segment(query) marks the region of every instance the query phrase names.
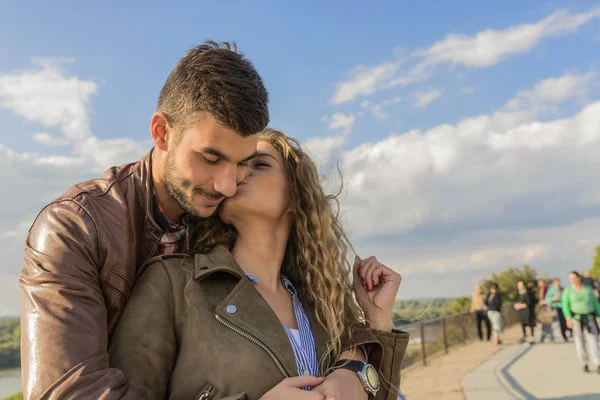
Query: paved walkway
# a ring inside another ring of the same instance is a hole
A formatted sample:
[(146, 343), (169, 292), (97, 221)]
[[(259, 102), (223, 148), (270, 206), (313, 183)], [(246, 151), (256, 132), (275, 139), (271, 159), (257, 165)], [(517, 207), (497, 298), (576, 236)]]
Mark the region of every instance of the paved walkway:
[(600, 400), (600, 375), (595, 371), (588, 373), (584, 373), (577, 359), (573, 343), (563, 343), (562, 338), (556, 343), (537, 344), (532, 346), (525, 344), (519, 344), (508, 347), (498, 353), (475, 369), (462, 380), (466, 400), (477, 400), (481, 399), (490, 400), (530, 399), (549, 400)]
[(506, 329), (503, 339), (505, 344), (501, 346), (496, 346), (489, 342), (474, 342), (463, 346), (459, 345), (450, 349), (450, 353), (428, 360), (428, 366), (417, 365), (412, 366), (402, 372), (402, 378), (401, 389), (407, 400), (465, 400), (461, 383), (464, 377), (475, 368), (501, 350), (517, 342), (521, 334), (520, 325)]

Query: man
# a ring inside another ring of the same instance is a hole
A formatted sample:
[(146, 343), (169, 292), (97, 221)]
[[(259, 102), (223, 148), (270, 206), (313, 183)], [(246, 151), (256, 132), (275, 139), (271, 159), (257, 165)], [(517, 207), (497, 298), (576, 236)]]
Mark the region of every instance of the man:
[[(268, 94), (259, 75), (252, 64), (227, 43), (206, 42), (188, 52), (179, 62), (168, 78), (160, 94), (156, 113), (152, 117), (150, 127), (154, 148), (138, 162), (109, 169), (103, 177), (76, 185), (43, 209), (33, 223), (26, 242), (25, 262), (18, 279), (23, 290), (21, 318), (23, 387), (25, 398), (39, 399), (85, 398), (94, 399), (151, 399), (148, 391), (127, 381), (121, 372), (108, 366), (107, 344), (143, 265), (151, 256), (188, 251), (196, 236), (202, 232), (203, 219), (212, 215), (222, 200), (235, 194), (239, 182), (245, 178), (247, 161), (255, 155), (257, 140), (255, 134), (265, 128), (268, 122)], [(347, 370), (338, 370), (318, 389), (325, 393), (340, 393), (363, 388), (358, 378)], [(381, 357), (381, 346), (370, 331), (360, 328), (353, 331), (353, 345), (369, 344), (366, 354)]]
[(583, 285), (591, 287), (594, 293), (595, 297), (600, 299), (600, 285), (598, 281), (591, 277), (591, 269), (590, 271), (589, 269), (584, 271)]
[(553, 282), (552, 286), (547, 291), (545, 299), (546, 303), (556, 310), (560, 326), (562, 336), (565, 342), (568, 342), (567, 331), (569, 331), (572, 337), (572, 330), (567, 327), (566, 320), (562, 308), (562, 296), (563, 290), (560, 279), (556, 278)]

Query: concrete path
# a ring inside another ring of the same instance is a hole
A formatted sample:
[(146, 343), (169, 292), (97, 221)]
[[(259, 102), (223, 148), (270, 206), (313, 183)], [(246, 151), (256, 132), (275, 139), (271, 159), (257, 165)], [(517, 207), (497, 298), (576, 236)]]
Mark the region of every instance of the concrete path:
[(496, 346), (489, 342), (472, 342), (466, 345), (459, 345), (450, 349), (450, 353), (429, 359), (428, 365), (425, 367), (419, 364), (410, 367), (402, 371), (402, 378), (401, 389), (407, 400), (461, 400), (465, 398), (462, 389), (461, 383), (465, 375), (503, 349), (517, 342), (521, 334), (521, 328), (514, 326), (506, 329), (503, 339), (505, 344), (501, 346)]
[(595, 371), (588, 373), (584, 373), (577, 359), (573, 343), (563, 343), (562, 338), (555, 343), (536, 344), (532, 346), (525, 344), (515, 344), (504, 349), (466, 375), (462, 382), (464, 395), (467, 400), (477, 400), (482, 399), (489, 400), (529, 399), (551, 400), (600, 400), (600, 375)]

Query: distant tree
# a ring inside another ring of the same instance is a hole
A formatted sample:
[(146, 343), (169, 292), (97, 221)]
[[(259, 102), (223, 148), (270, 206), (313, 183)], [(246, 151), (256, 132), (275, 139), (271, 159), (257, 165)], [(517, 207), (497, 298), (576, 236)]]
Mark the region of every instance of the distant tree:
[(471, 297), (462, 296), (456, 298), (449, 304), (448, 309), (448, 314), (454, 314), (466, 312), (470, 311), (471, 301)]
[(591, 270), (591, 276), (595, 278), (596, 278), (600, 277), (600, 246), (596, 246), (595, 250), (596, 252)]
[(535, 269), (527, 265), (526, 265), (521, 269), (515, 268), (511, 268), (497, 273), (493, 273), (490, 279), (484, 280), (481, 285), (485, 293), (489, 292), (489, 287), (490, 283), (494, 282), (498, 284), (498, 291), (504, 301), (517, 301), (519, 295), (517, 289), (517, 284), (520, 280), (526, 282), (537, 281), (538, 277)]

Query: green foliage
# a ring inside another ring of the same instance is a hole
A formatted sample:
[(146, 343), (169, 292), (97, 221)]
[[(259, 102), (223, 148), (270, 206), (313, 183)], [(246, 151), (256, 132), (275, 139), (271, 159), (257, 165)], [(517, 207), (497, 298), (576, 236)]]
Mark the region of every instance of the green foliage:
[(452, 313), (447, 309), (453, 300), (454, 299), (442, 298), (436, 298), (434, 299), (412, 300), (399, 300), (394, 303), (393, 312), (393, 320), (396, 325), (401, 325), (417, 321), (434, 318)]
[(591, 270), (591, 276), (595, 278), (596, 278), (600, 277), (600, 246), (596, 246), (595, 250), (596, 252)]
[(9, 396), (4, 398), (3, 400), (22, 400), (24, 399), (23, 394), (22, 392), (17, 392), (19, 393), (15, 393)]
[(533, 281), (537, 281), (538, 277), (536, 270), (526, 264), (522, 269), (515, 268), (511, 268), (497, 273), (493, 273), (490, 279), (484, 280), (481, 284), (484, 293), (488, 293), (490, 283), (494, 282), (498, 284), (498, 291), (502, 297), (503, 301), (507, 302), (510, 301), (517, 301), (519, 297), (517, 287), (517, 283), (522, 280), (526, 283)]
[(20, 325), (18, 319), (0, 319), (0, 369), (20, 367)]
[(462, 296), (457, 298), (456, 298), (449, 304), (448, 309), (449, 314), (456, 314), (460, 313), (469, 312), (470, 311), (471, 301), (471, 297)]

